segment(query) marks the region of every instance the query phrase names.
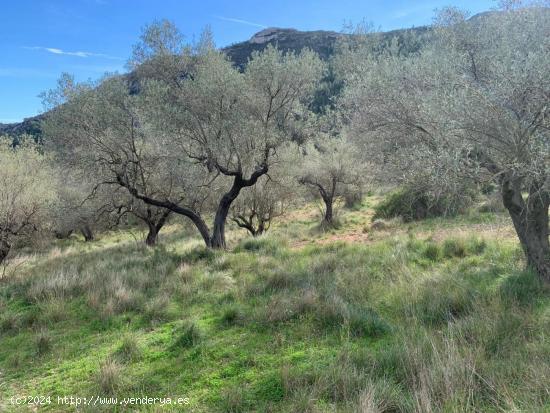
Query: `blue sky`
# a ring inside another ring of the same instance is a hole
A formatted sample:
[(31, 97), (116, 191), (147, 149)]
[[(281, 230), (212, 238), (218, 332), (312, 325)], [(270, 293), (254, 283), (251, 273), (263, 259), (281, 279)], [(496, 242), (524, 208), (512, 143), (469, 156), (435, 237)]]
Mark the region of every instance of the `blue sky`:
[(176, 23), (189, 40), (198, 35), (206, 24), (211, 26), (218, 47), (247, 39), (264, 27), (290, 27), (302, 30), (341, 30), (345, 22), (358, 22), (364, 19), (385, 30), (430, 24), (434, 9), (452, 4), (476, 13), (494, 7), (494, 0), (424, 0), (416, 1), (394, 0), (248, 0), (240, 1), (198, 0), (2, 0), (0, 7), (0, 123), (16, 122), (42, 112), (42, 106), (37, 94), (55, 86), (56, 80), (62, 72), (73, 73), (78, 80), (94, 79), (106, 72), (123, 72), (125, 63), (139, 35), (141, 27), (155, 19), (168, 18)]

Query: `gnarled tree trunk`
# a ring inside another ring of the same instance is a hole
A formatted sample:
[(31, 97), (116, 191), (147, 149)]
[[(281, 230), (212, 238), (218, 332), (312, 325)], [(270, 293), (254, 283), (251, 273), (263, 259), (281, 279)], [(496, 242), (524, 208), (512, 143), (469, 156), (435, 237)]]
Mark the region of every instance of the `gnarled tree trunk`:
[[(151, 247), (155, 246), (157, 241), (158, 235), (160, 231), (165, 224), (171, 212), (172, 211), (168, 210), (162, 214), (160, 218), (157, 222), (150, 220), (147, 221), (148, 229), (148, 233), (145, 242), (147, 246)], [(149, 212), (149, 218), (151, 215)]]
[(236, 199), (244, 185), (240, 179), (236, 178), (230, 191), (225, 194), (220, 201), (216, 212), (210, 246), (217, 249), (222, 249), (226, 247), (225, 234), (225, 226), (230, 207), (234, 200)]
[(85, 240), (85, 242), (90, 242), (94, 240), (94, 236), (93, 232), (89, 226), (87, 225), (85, 225), (80, 228), (80, 229), (83, 236)]
[(156, 245), (158, 234), (161, 228), (157, 228), (157, 226), (151, 223), (148, 223), (148, 233), (145, 242), (147, 246), (151, 247)]
[(5, 260), (10, 251), (11, 247), (11, 245), (5, 240), (0, 240), (0, 264)]
[(333, 198), (329, 196), (327, 197), (323, 197), (323, 200), (325, 204), (325, 213), (324, 218), (323, 220), (325, 224), (332, 225), (333, 223)]
[(521, 190), (520, 180), (503, 179), (502, 184), (502, 194), (503, 202), (509, 213), (526, 258), (527, 266), (535, 270), (541, 279), (550, 284), (550, 255), (548, 210), (550, 205), (550, 195), (546, 191), (542, 190), (542, 185), (533, 185), (530, 189), (528, 198), (524, 199)]
[[(228, 173), (222, 172), (229, 176), (234, 176), (233, 184), (230, 190), (223, 196), (218, 205), (214, 220), (214, 225), (211, 236), (207, 225), (199, 213), (189, 208), (180, 206), (172, 202), (157, 200), (141, 194), (125, 180), (123, 176), (119, 175), (117, 177), (118, 183), (129, 191), (131, 195), (145, 202), (146, 204), (164, 208), (181, 215), (188, 217), (194, 224), (201, 235), (207, 247), (217, 249), (222, 249), (226, 247), (225, 234), (225, 226), (230, 208), (233, 202), (238, 196), (240, 192), (243, 188), (255, 185), (257, 181), (260, 177), (268, 172), (268, 168), (267, 163), (264, 163), (253, 172), (250, 178), (247, 179), (243, 178), (242, 173)], [(266, 159), (269, 151), (266, 151)]]

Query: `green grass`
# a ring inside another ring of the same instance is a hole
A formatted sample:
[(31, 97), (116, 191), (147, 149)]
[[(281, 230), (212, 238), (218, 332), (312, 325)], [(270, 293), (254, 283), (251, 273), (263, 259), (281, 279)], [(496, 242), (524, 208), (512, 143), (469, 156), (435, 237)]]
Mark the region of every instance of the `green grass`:
[[(548, 291), (531, 273), (521, 271), (521, 252), (513, 239), (484, 239), (474, 234), (458, 238), (452, 229), (482, 219), (470, 216), (400, 225), (395, 232), (381, 232), (369, 243), (332, 242), (294, 246), (298, 241), (316, 236), (314, 218), (295, 227), (284, 221), (276, 226), (273, 233), (254, 240), (231, 232), (232, 248), (225, 253), (205, 250), (197, 239), (175, 230), (163, 236), (163, 244), (154, 250), (144, 248), (127, 233), (109, 233), (89, 246), (75, 239), (32, 257), (0, 285), (0, 409), (17, 412), (33, 411), (31, 407), (5, 404), (12, 395), (189, 397), (190, 405), (184, 408), (135, 407), (131, 410), (106, 406), (83, 411), (302, 412), (453, 412), (550, 411), (550, 301)], [(336, 233), (365, 226), (371, 214), (366, 202), (363, 207), (343, 213), (341, 226)], [(424, 234), (432, 228), (449, 228), (447, 236), (434, 239)], [(52, 404), (41, 411), (74, 411), (75, 407)]]

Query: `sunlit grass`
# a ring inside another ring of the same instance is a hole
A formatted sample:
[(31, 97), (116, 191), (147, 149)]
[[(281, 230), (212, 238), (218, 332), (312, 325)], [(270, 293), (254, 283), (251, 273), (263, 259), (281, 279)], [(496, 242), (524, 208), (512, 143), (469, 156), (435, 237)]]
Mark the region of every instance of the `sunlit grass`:
[[(482, 215), (407, 224), (391, 223), (385, 230), (369, 231), (362, 241), (330, 238), (355, 233), (371, 223), (373, 199), (368, 199), (359, 209), (341, 212), (342, 226), (333, 233), (316, 233), (317, 218), (310, 205), (291, 213), (303, 218), (296, 224), (285, 218), (267, 235), (254, 240), (233, 228), (229, 235), (230, 251), (207, 251), (198, 238), (178, 221), (167, 228), (157, 249), (146, 249), (135, 235), (124, 231), (102, 234), (96, 242), (86, 244), (76, 237), (35, 254), (0, 286), (0, 369), (4, 385), (0, 389), (3, 401), (14, 395), (53, 395), (183, 396), (191, 399), (190, 411), (203, 412), (236, 411), (327, 412), (384, 411), (543, 411), (550, 408), (550, 348), (546, 335), (550, 325), (550, 302), (547, 291), (532, 274), (522, 271), (521, 252), (514, 238), (490, 238), (471, 231), (456, 231), (485, 219)], [(45, 411), (75, 411), (69, 406), (51, 405)], [(487, 218), (492, 225), (509, 225), (499, 216)], [(30, 411), (25, 406), (11, 407), (6, 411)]]

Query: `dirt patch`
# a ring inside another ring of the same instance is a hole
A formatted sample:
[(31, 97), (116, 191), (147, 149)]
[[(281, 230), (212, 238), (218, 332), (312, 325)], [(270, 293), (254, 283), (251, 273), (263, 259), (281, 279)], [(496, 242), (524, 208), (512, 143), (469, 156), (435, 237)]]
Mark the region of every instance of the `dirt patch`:
[(441, 242), (450, 238), (466, 238), (476, 236), (489, 239), (506, 240), (512, 240), (516, 239), (516, 234), (511, 224), (504, 223), (480, 224), (464, 224), (450, 227), (433, 229), (431, 230), (423, 228), (407, 229), (406, 227), (394, 228), (366, 233), (361, 231), (354, 230), (346, 232), (329, 235), (321, 238), (312, 238), (308, 240), (302, 240), (291, 243), (291, 248), (299, 249), (309, 245), (324, 245), (336, 242), (357, 243), (370, 243), (379, 241), (396, 236), (404, 236), (408, 233), (412, 233), (416, 238), (425, 239), (431, 239), (437, 242)]

